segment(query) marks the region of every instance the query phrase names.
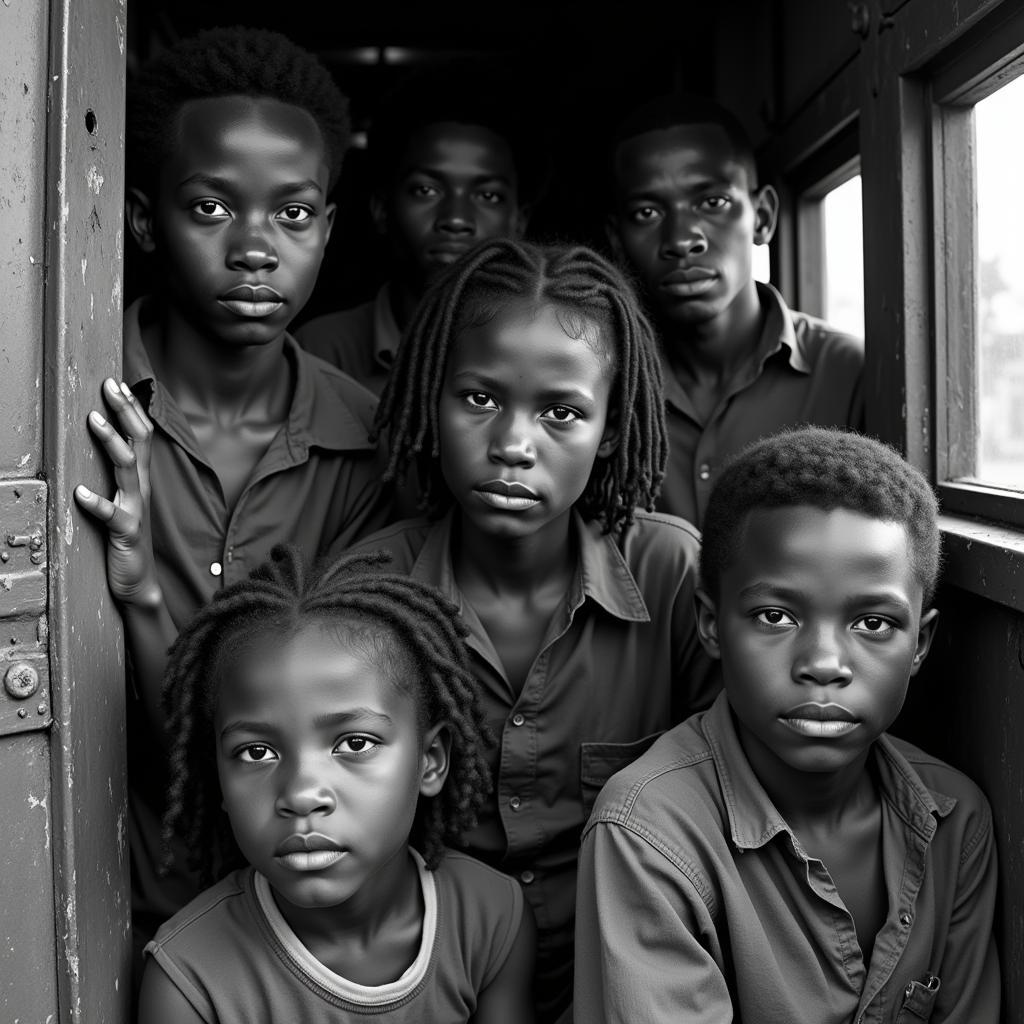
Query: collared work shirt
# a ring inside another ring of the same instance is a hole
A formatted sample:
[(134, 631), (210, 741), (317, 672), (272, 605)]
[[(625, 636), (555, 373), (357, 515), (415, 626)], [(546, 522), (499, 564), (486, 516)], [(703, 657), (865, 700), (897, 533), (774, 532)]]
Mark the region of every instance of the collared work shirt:
[(634, 523), (620, 540), (573, 515), (573, 540), (578, 550), (578, 569), (562, 609), (555, 615), (520, 693), (515, 693), (481, 621), (460, 591), (452, 568), (453, 511), (435, 524), (411, 519), (391, 526), (355, 546), (357, 551), (388, 550), (394, 558), (388, 570), (407, 573), (440, 589), (459, 609), (469, 630), (468, 642), (488, 721), (500, 744), (488, 752), (494, 788), (469, 839), (468, 852), (521, 879), (538, 923), (538, 979), (540, 1003), (566, 1004), (571, 984), (573, 916), (579, 836), (598, 791), (611, 774), (636, 758), (660, 732), (711, 702), (720, 684), (717, 666), (704, 652), (697, 637), (693, 601), (699, 541), (693, 526), (674, 517), (638, 512)]
[(807, 315), (789, 310), (779, 293), (769, 285), (758, 283), (758, 295), (766, 318), (755, 357), (745, 372), (732, 381), (727, 394), (705, 423), (699, 419), (691, 400), (662, 353), (669, 449), (668, 464), (657, 507), (661, 511), (685, 518), (699, 527), (713, 485), (727, 460), (752, 442), (784, 428), (808, 425), (864, 430), (863, 365), (863, 342)]
[(881, 800), (881, 850), (889, 909), (867, 966), (863, 961), (853, 921), (822, 861), (809, 857), (756, 778), (740, 743), (724, 692), (710, 710), (673, 729), (603, 790), (584, 835), (579, 876), (576, 959), (576, 1019), (587, 1024), (659, 1022), (773, 1024), (905, 1024), (927, 1020), (966, 1024), (996, 1024), (999, 1017), (999, 971), (993, 938), (996, 867), (991, 814), (985, 797), (966, 776), (905, 742), (882, 735), (872, 753)]
[[(158, 577), (171, 619), (180, 630), (218, 589), (246, 578), (278, 542), (296, 543), (311, 558), (324, 552), (332, 542), (349, 543), (387, 523), (392, 499), (380, 484), (380, 463), (367, 435), (377, 402), (372, 394), (339, 371), (306, 353), (288, 336), (284, 349), (294, 377), (294, 391), (286, 421), (267, 448), (233, 509), (226, 504), (217, 475), (206, 459), (180, 406), (156, 378), (143, 343), (140, 322), (144, 298), (126, 310), (124, 328), (124, 376), (154, 423), (151, 454), (151, 532)], [(164, 797), (163, 763), (153, 760), (162, 747), (150, 739), (141, 716), (133, 706), (130, 777), (134, 908), (162, 920), (195, 893), (195, 882), (183, 870), (161, 879), (154, 872), (160, 858), (160, 822)]]
[(372, 300), (352, 308), (314, 318), (296, 330), (296, 338), (303, 348), (339, 368), (379, 396), (387, 379), (401, 335), (392, 311), (389, 288), (386, 283)]

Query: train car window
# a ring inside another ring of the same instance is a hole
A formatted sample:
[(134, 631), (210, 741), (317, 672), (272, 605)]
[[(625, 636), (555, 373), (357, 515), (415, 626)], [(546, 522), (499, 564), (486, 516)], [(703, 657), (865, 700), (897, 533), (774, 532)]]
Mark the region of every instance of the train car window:
[(753, 258), (753, 275), (755, 280), (766, 283), (771, 282), (771, 264), (770, 247), (767, 245), (760, 245), (754, 247)]
[(858, 173), (851, 178), (827, 192), (821, 201), (821, 214), (824, 256), (823, 277), (823, 317), (834, 326), (859, 337), (864, 336), (864, 292), (861, 178)]
[(1024, 12), (1019, 11), (999, 29), (969, 40), (934, 75), (931, 82), (933, 104), (932, 149), (936, 284), (936, 477), (945, 511), (1024, 527), (1024, 261), (1019, 242), (1024, 226), (1024, 202), (1018, 182), (1024, 146), (1018, 127), (1024, 112)]

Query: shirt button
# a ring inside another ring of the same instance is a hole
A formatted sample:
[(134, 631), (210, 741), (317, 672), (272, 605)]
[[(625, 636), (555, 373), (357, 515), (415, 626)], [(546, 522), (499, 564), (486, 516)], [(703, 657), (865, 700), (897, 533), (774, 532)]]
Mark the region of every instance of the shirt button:
[(525, 884), (531, 884), (535, 878), (535, 873), (528, 869), (520, 873), (520, 880)]
[(511, 722), (513, 726), (517, 727), (521, 727), (525, 722), (525, 716), (521, 713), (517, 713), (512, 716)]
[(220, 562), (215, 561), (210, 564), (209, 570), (211, 574), (215, 577), (221, 576), (223, 570)]
[(522, 801), (519, 796), (512, 796), (509, 801), (509, 805), (512, 811), (517, 811), (520, 809)]
[(909, 999), (913, 993), (913, 984), (908, 984), (905, 989), (905, 997)]
[(710, 465), (707, 463), (702, 463), (699, 468), (698, 474), (701, 481), (706, 481), (710, 478), (711, 472)]
[(912, 922), (912, 916), (907, 912), (902, 912), (899, 917), (900, 923), (905, 927), (909, 927)]

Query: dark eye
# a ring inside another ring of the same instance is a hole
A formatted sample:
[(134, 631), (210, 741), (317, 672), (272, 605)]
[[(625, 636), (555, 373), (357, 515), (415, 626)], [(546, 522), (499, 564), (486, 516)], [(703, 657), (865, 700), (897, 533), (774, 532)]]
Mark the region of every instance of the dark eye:
[(249, 763), (263, 763), (277, 759), (277, 755), (269, 746), (261, 744), (250, 744), (238, 751), (238, 756), (239, 760)]
[(496, 404), (491, 396), (486, 393), (480, 392), (471, 392), (464, 395), (465, 399), (467, 403), (471, 408), (479, 410), (490, 410), (496, 408)]
[(866, 615), (857, 620), (853, 626), (853, 630), (875, 637), (886, 637), (895, 631), (895, 624), (885, 617), (877, 615)]
[(580, 419), (580, 414), (571, 408), (561, 405), (556, 405), (547, 410), (544, 414), (546, 417), (559, 423), (571, 423)]
[(502, 204), (505, 200), (505, 196), (499, 192), (491, 190), (478, 191), (478, 196), (486, 205), (497, 205)]
[(707, 197), (701, 202), (704, 207), (713, 211), (719, 211), (724, 209), (731, 205), (731, 199), (726, 196), (717, 195)]
[(755, 616), (756, 620), (762, 624), (773, 627), (795, 625), (794, 619), (786, 612), (781, 609), (775, 608), (769, 608), (758, 611)]
[(376, 748), (379, 744), (377, 741), (367, 736), (357, 735), (343, 737), (335, 747), (335, 753), (365, 754)]
[(655, 220), (659, 215), (659, 211), (655, 208), (651, 206), (641, 206), (633, 209), (629, 214), (629, 219), (636, 223), (644, 224)]
[(409, 193), (416, 198), (429, 198), (440, 193), (436, 186), (425, 183), (413, 183), (409, 188)]
[(209, 199), (202, 199), (193, 204), (193, 209), (203, 217), (216, 218), (222, 218), (228, 216), (228, 212), (225, 206), (217, 200)]
[(311, 219), (313, 215), (311, 210), (307, 207), (295, 204), (291, 204), (283, 208), (280, 212), (279, 217), (288, 223), (297, 224), (305, 223)]

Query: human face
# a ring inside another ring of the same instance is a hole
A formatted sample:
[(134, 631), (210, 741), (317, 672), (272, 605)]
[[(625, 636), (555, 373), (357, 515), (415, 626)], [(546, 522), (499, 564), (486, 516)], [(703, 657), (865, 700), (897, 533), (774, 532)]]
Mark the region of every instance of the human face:
[(386, 898), (397, 872), (402, 869), (419, 796), (439, 793), (447, 771), (447, 753), (438, 726), (423, 733), (418, 722), (416, 701), (383, 675), (379, 667), (337, 629), (313, 623), (281, 646), (260, 645), (240, 658), (222, 681), (214, 718), (217, 766), (224, 807), (241, 852), (269, 881), (287, 918), (289, 908), (319, 909)]
[(326, 203), (329, 169), (323, 140), (312, 116), (301, 108), (272, 99), (234, 96), (190, 101), (183, 106), (175, 123), (176, 141), (173, 154), (162, 168), (156, 200), (133, 191), (128, 202), (130, 224), (143, 250), (157, 252), (172, 307), (199, 334), (225, 346), (261, 345), (279, 339), (313, 291), (333, 219), (335, 205)]
[(616, 437), (607, 420), (613, 368), (599, 328), (589, 323), (584, 337), (574, 339), (561, 327), (566, 315), (548, 304), (535, 311), (518, 306), (508, 308), (485, 324), (464, 330), (455, 340), (448, 357), (438, 415), (441, 467), (446, 482), (465, 518), (487, 535), (509, 538), (527, 536), (558, 522), (564, 527), (573, 504), (584, 493), (596, 458), (611, 455)]
[(511, 150), (503, 139), (485, 127), (449, 122), (425, 126), (411, 138), (389, 196), (375, 205), (375, 217), (391, 244), (399, 273), (422, 289), (448, 265), (481, 240), (518, 236), (520, 217), (517, 174)]
[(778, 199), (770, 186), (753, 192), (748, 166), (737, 154), (724, 129), (714, 124), (695, 124), (648, 132), (622, 142), (615, 156), (616, 205), (610, 226), (612, 241), (640, 278), (649, 300), (662, 320), (681, 326), (706, 323), (724, 314), (739, 298), (757, 310), (752, 264), (752, 245), (768, 243), (774, 230)]
[(841, 508), (831, 511), (802, 507), (754, 510), (746, 519), (731, 562), (720, 575), (718, 603), (701, 591), (698, 600), (698, 625), (708, 652), (721, 659), (724, 684), (745, 751), (761, 781), (787, 775), (786, 768), (805, 773), (860, 772), (873, 742), (899, 715), (910, 677), (916, 673), (930, 645), (937, 613), (921, 614), (922, 586), (913, 565), (906, 527)]

